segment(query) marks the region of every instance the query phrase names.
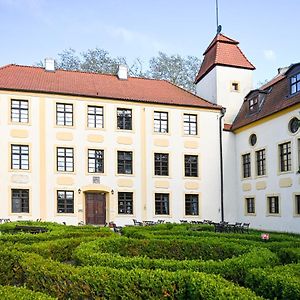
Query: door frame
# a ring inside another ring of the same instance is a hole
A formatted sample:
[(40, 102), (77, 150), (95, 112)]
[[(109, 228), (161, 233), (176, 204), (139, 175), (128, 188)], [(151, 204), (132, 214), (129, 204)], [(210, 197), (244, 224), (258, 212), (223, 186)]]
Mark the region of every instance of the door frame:
[[(96, 224), (88, 224), (91, 225), (102, 226), (106, 224), (107, 222), (107, 210), (106, 206), (107, 202), (107, 193), (99, 191), (95, 191), (91, 192), (90, 191), (88, 192), (84, 192), (84, 202), (85, 206), (86, 209), (87, 204), (87, 195), (90, 194), (100, 195), (100, 197), (104, 197), (104, 207), (105, 207), (104, 214), (104, 224), (100, 223)], [(87, 208), (86, 210), (85, 208), (85, 214), (84, 213), (85, 220), (86, 225), (87, 223)], [(103, 199), (100, 198), (99, 201), (103, 201)], [(95, 201), (94, 198), (93, 201)]]

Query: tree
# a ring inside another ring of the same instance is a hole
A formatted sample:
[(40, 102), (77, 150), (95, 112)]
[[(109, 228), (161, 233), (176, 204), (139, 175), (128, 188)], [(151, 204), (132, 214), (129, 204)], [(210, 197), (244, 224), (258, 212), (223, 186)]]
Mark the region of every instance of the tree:
[[(168, 56), (166, 53), (160, 52), (157, 57), (152, 57), (149, 62), (149, 69), (145, 70), (145, 65), (141, 58), (136, 58), (130, 67), (124, 57), (111, 57), (108, 51), (98, 48), (92, 49), (82, 52), (78, 55), (74, 49), (70, 48), (64, 50), (58, 54), (58, 58), (56, 61), (57, 68), (68, 70), (76, 70), (88, 72), (100, 73), (117, 74), (118, 64), (124, 64), (128, 66), (129, 74), (130, 76), (139, 77), (146, 77), (156, 79), (163, 79), (190, 91), (195, 93), (195, 86), (193, 83), (200, 66), (200, 61), (197, 57), (191, 56), (183, 57), (178, 54)], [(42, 61), (36, 64), (42, 66)]]
[(200, 59), (194, 56), (183, 57), (179, 55), (172, 55), (168, 56), (166, 53), (160, 52), (157, 57), (152, 57), (149, 62), (150, 69), (148, 73), (151, 78), (168, 80), (174, 84), (179, 86), (190, 91), (195, 92), (194, 80), (196, 76), (200, 66)]

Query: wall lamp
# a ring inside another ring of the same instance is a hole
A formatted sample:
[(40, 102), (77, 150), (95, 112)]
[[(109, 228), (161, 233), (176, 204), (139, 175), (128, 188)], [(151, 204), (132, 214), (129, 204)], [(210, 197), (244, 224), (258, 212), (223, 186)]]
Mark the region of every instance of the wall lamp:
[(81, 193), (81, 189), (79, 187), (78, 192), (79, 195)]
[(111, 193), (113, 196), (114, 194), (114, 190), (112, 188)]

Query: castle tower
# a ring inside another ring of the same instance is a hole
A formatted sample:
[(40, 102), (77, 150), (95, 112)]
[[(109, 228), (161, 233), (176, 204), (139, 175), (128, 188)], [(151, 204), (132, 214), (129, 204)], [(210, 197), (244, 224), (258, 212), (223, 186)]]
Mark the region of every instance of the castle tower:
[(252, 72), (255, 68), (242, 52), (238, 46), (239, 42), (232, 39), (220, 33), (218, 33), (208, 47), (204, 53), (204, 58), (198, 74), (195, 79), (197, 95), (202, 97), (226, 108), (226, 113), (224, 119), (225, 123), (233, 124), (232, 123), (240, 108), (246, 95), (252, 88)]

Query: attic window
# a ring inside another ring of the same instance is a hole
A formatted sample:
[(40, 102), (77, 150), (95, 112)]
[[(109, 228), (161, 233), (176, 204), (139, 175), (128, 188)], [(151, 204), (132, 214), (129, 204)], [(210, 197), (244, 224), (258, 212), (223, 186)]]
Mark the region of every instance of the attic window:
[(295, 75), (291, 77), (290, 78), (290, 94), (292, 95), (300, 91), (300, 73), (299, 73)]
[(237, 93), (240, 89), (239, 83), (237, 82), (232, 82), (231, 85), (231, 91), (236, 91)]
[(249, 99), (249, 111), (252, 112), (257, 112), (258, 110), (258, 97), (254, 97), (254, 98)]

